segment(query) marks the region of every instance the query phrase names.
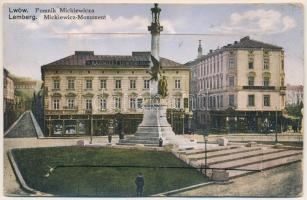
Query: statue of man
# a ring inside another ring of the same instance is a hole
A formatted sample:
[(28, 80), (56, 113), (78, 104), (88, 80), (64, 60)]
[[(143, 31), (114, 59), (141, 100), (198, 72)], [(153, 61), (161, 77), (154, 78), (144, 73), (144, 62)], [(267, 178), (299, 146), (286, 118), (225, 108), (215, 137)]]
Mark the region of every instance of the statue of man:
[(167, 92), (167, 88), (168, 86), (166, 76), (163, 76), (163, 78), (159, 80), (158, 94), (160, 94), (162, 98), (164, 98), (168, 95)]
[(151, 76), (151, 80), (153, 80), (158, 81), (159, 79), (159, 78), (161, 71), (161, 67), (159, 62), (156, 58), (155, 60), (155, 57), (151, 55), (151, 59), (153, 64), (153, 66), (150, 71), (148, 71)]

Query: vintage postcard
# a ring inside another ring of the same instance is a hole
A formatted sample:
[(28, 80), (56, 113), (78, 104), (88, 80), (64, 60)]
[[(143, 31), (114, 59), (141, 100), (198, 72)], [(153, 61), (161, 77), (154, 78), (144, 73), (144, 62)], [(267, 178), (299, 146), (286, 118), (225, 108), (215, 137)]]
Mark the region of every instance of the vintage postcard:
[(62, 3), (19, 3), (7, 2), (2, 4), (3, 34), (3, 180), (3, 194), (7, 197), (187, 197), (258, 197), (303, 197), (303, 144), (304, 120), (303, 116), (304, 46), (304, 5), (299, 3), (250, 3), (232, 4), (184, 3), (186, 4), (156, 2), (146, 3), (75, 3), (62, 1)]

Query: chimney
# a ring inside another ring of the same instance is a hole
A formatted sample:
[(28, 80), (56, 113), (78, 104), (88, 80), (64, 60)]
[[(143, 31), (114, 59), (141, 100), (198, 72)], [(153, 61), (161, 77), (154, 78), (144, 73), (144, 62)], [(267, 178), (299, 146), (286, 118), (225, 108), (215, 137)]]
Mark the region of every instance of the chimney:
[(250, 40), (250, 37), (248, 36), (241, 38), (240, 41), (241, 42), (248, 40)]
[(75, 55), (80, 56), (87, 56), (94, 55), (94, 51), (75, 51)]
[(212, 53), (213, 51), (211, 48), (209, 52)]
[(201, 40), (199, 40), (198, 54), (197, 58), (201, 58), (202, 54), (202, 51)]

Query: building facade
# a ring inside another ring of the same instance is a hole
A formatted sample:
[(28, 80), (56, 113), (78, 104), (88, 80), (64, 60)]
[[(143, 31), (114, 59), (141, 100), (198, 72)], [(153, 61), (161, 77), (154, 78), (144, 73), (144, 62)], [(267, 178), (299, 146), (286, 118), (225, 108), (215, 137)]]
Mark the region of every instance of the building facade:
[(284, 52), (282, 48), (277, 46), (253, 40), (247, 36), (240, 40), (222, 47), (215, 50), (210, 50), (208, 54), (197, 58), (197, 59), (186, 64), (191, 70), (190, 106), (194, 114), (194, 119), (198, 127), (213, 129), (225, 129), (222, 131), (242, 131), (246, 132), (251, 131), (259, 131), (269, 127), (275, 126), (276, 122), (280, 124), (281, 113), (285, 106), (285, 91), (284, 80), (285, 76), (284, 69)]
[[(42, 79), (44, 83), (44, 101), (45, 129), (48, 135), (82, 135), (86, 134), (105, 135), (108, 128), (108, 123), (110, 119), (115, 119), (114, 127), (117, 132), (122, 131), (126, 134), (131, 134), (135, 133), (137, 126), (142, 120), (142, 104), (150, 95), (150, 75), (148, 72), (150, 61), (150, 52), (132, 52), (132, 55), (123, 56), (103, 55), (96, 55), (91, 51), (76, 51), (75, 54), (46, 65), (42, 66)], [(175, 124), (179, 121), (173, 119), (180, 116), (185, 117), (185, 113), (188, 112), (189, 84), (189, 69), (185, 66), (165, 58), (161, 58), (160, 63), (162, 67), (162, 76), (166, 76), (168, 84), (168, 93), (167, 102), (169, 110), (168, 114), (168, 118), (174, 125), (175, 132), (179, 133), (184, 123), (180, 124)]]
[(32, 78), (20, 77), (15, 77), (14, 79), (15, 87), (14, 85), (15, 91), (15, 98), (16, 110), (20, 113), (22, 113), (27, 110), (31, 110), (33, 101), (34, 94), (36, 91), (37, 87), (39, 87), (40, 82), (36, 80), (30, 79)]
[(299, 105), (302, 101), (303, 103), (303, 92), (304, 88), (303, 85), (291, 85), (287, 84), (286, 89), (286, 105)]
[(15, 118), (14, 113), (15, 100), (14, 85), (14, 81), (12, 76), (7, 69), (4, 69), (3, 72), (3, 104), (4, 122), (4, 130), (6, 130), (13, 122)]

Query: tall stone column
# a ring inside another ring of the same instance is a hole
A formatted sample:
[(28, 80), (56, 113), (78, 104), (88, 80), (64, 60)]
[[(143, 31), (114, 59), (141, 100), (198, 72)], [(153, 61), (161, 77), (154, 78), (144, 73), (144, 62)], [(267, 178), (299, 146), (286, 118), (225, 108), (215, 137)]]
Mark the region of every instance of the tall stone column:
[[(160, 33), (163, 29), (162, 25), (161, 27), (160, 25), (160, 21), (159, 21), (161, 9), (159, 8), (157, 2), (155, 5), (154, 3), (154, 8), (151, 8), (152, 16), (152, 21), (151, 26), (148, 26), (148, 29), (151, 33), (151, 54), (159, 63), (160, 59), (159, 55), (160, 45)], [(158, 73), (158, 80), (151, 80), (150, 84), (151, 84), (150, 88), (150, 92), (151, 96), (154, 96), (158, 94), (158, 83), (160, 78)], [(152, 71), (153, 65), (152, 61), (150, 67)]]

